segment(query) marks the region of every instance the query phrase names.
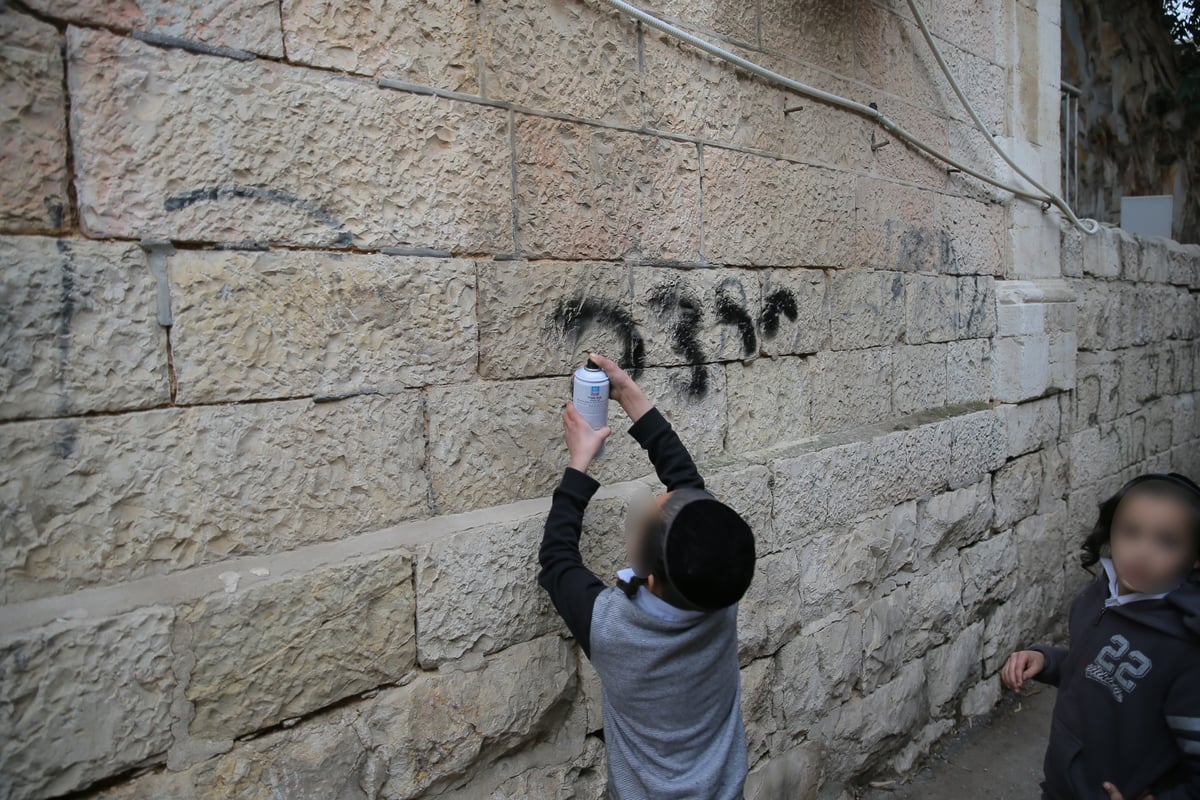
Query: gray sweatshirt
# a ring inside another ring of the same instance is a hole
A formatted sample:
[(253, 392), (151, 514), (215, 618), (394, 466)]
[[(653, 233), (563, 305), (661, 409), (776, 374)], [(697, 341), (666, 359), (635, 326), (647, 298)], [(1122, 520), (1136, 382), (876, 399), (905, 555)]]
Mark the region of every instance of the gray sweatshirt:
[(602, 682), (604, 727), (608, 761), (609, 795), (614, 800), (700, 800), (741, 800), (748, 767), (741, 705), (736, 635), (736, 606), (721, 611), (671, 620), (652, 615), (618, 589), (609, 588), (596, 597), (591, 626), (591, 659)]

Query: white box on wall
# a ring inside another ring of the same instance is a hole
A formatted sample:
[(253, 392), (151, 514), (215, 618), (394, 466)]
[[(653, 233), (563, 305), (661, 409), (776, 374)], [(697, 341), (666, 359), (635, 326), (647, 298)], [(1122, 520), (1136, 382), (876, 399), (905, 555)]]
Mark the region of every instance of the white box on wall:
[(1160, 236), (1168, 238), (1172, 236), (1171, 226), (1173, 217), (1173, 195), (1156, 195), (1151, 196), (1121, 197), (1120, 227), (1131, 233), (1148, 236)]

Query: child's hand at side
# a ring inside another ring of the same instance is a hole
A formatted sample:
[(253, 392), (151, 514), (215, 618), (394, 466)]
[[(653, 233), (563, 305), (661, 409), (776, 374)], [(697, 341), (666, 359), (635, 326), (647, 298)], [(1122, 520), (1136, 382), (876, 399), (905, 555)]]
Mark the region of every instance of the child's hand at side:
[(581, 472), (585, 473), (611, 431), (608, 426), (595, 431), (575, 408), (572, 402), (568, 402), (563, 412), (564, 437), (570, 454), (568, 466)]
[(611, 360), (597, 353), (590, 353), (589, 358), (604, 371), (610, 382), (609, 396), (613, 400), (617, 401), (626, 412), (632, 422), (636, 422), (648, 411), (653, 407), (645, 394), (632, 378), (617, 364)]
[(1045, 666), (1045, 657), (1043, 653), (1033, 650), (1023, 650), (1011, 654), (1005, 664), (1001, 675), (1003, 683), (1014, 692), (1020, 692), (1025, 681), (1041, 673)]

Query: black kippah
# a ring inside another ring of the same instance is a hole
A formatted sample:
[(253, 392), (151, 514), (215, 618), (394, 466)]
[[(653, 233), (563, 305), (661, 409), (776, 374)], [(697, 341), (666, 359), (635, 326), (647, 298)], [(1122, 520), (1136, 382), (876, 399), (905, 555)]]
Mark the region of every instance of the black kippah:
[(675, 514), (666, 533), (664, 560), (668, 581), (683, 599), (696, 608), (709, 611), (725, 608), (739, 601), (747, 590), (753, 577), (756, 556), (753, 534), (747, 523), (733, 509), (708, 496), (687, 502)]

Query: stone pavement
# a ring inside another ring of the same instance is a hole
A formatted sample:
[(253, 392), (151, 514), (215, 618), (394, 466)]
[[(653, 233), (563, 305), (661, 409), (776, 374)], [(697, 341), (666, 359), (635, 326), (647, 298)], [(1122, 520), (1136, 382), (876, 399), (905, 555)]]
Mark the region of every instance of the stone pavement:
[(1023, 800), (1040, 798), (1041, 767), (1055, 696), (1054, 688), (1035, 685), (1034, 693), (1019, 699), (1008, 692), (989, 722), (975, 724), (947, 740), (908, 781), (886, 785), (886, 777), (875, 781), (875, 787), (864, 789), (858, 800), (963, 800)]

